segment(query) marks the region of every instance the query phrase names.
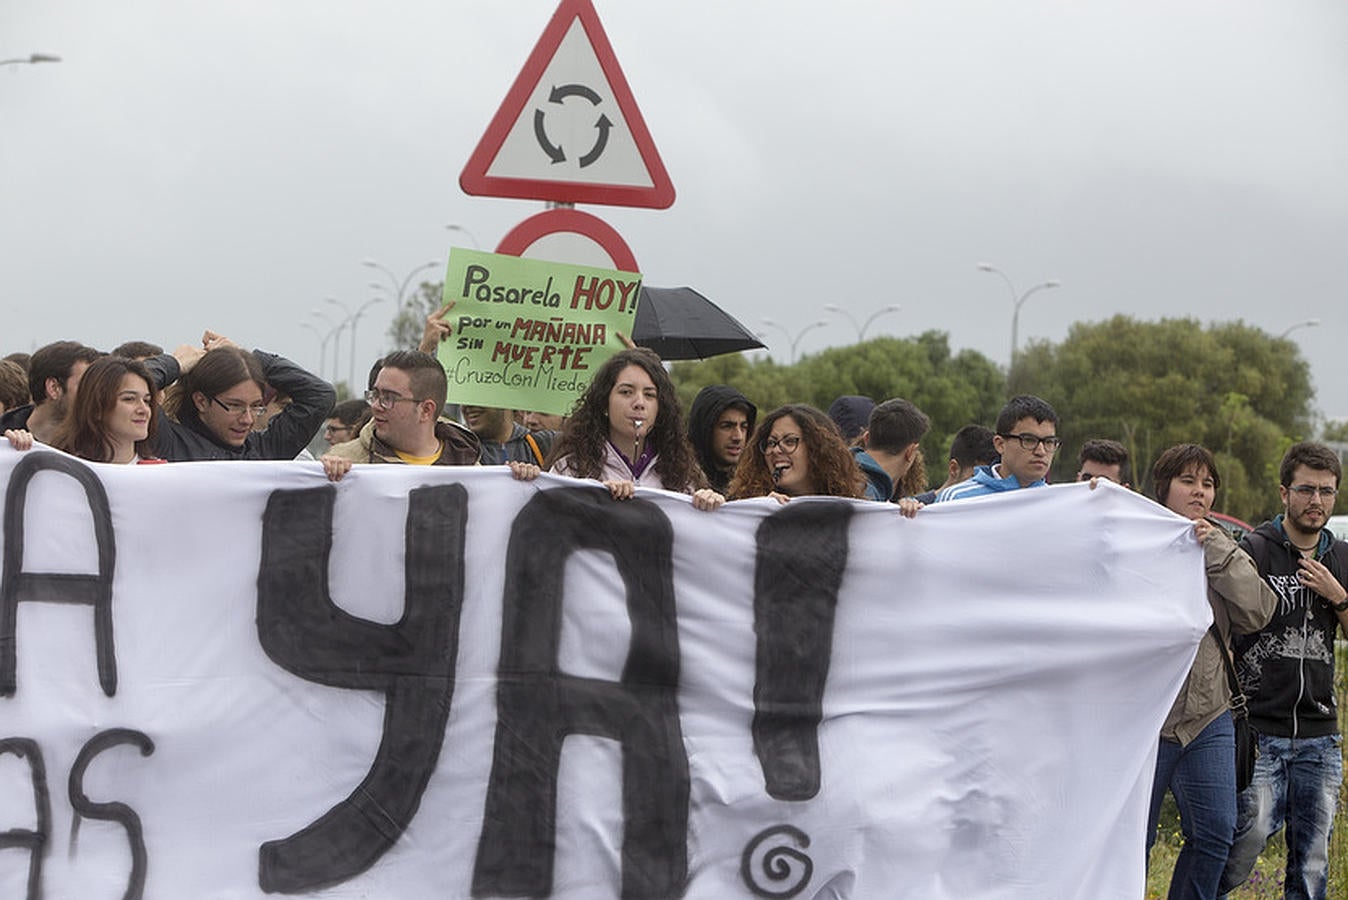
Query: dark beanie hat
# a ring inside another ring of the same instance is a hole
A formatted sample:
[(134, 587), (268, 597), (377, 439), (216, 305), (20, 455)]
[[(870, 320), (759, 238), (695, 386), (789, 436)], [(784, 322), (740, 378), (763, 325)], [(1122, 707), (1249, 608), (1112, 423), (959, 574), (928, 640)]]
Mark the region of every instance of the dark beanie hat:
[(829, 407), (828, 414), (839, 428), (845, 441), (851, 442), (866, 428), (875, 405), (874, 401), (868, 397), (855, 395), (846, 395), (836, 398)]

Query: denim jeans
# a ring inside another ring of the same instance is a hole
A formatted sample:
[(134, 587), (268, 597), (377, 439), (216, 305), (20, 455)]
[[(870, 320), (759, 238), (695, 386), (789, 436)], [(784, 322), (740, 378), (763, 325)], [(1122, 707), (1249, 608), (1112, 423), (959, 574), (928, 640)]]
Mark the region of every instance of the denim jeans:
[(1234, 889), (1247, 879), (1269, 838), (1286, 824), (1287, 864), (1284, 893), (1286, 900), (1325, 900), (1328, 871), (1328, 848), (1342, 774), (1341, 736), (1294, 739), (1259, 735), (1259, 754), (1252, 782), (1238, 797), (1238, 824), (1235, 840), (1222, 881), (1223, 892)]
[(1179, 813), (1184, 841), (1170, 883), (1168, 900), (1214, 900), (1232, 842), (1236, 820), (1234, 725), (1229, 712), (1224, 712), (1186, 746), (1165, 738), (1160, 741), (1148, 823), (1147, 852), (1155, 842), (1160, 807), (1167, 787), (1174, 796)]

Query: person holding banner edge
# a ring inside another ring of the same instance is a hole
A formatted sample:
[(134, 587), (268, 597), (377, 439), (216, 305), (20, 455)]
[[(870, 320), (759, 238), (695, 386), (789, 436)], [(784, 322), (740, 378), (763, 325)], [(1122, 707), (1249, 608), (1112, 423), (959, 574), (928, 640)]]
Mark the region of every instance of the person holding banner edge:
[(759, 425), (750, 443), (748, 452), (743, 454), (729, 486), (730, 497), (735, 500), (769, 496), (784, 504), (795, 497), (816, 495), (858, 498), (863, 496), (865, 478), (846, 445), (836, 424), (819, 409), (805, 404), (788, 404), (770, 412)]
[(1251, 634), (1262, 628), (1272, 616), (1278, 599), (1258, 573), (1252, 560), (1223, 529), (1208, 518), (1221, 479), (1211, 452), (1197, 444), (1180, 444), (1163, 451), (1153, 468), (1155, 498), (1170, 510), (1194, 522), (1194, 535), (1203, 546), (1208, 600), (1213, 613), (1213, 626), (1202, 638), (1189, 673), (1162, 727), (1146, 835), (1147, 854), (1155, 842), (1161, 804), (1167, 789), (1175, 796), (1184, 840), (1170, 883), (1169, 900), (1215, 900), (1233, 840), (1236, 821), (1235, 729), (1230, 709), (1232, 699), (1224, 660), (1234, 633)]
[(163, 462), (154, 455), (159, 403), (152, 376), (141, 362), (113, 354), (99, 359), (85, 370), (69, 414), (58, 428), (51, 445), (77, 457), (97, 462), (123, 464)]
[(443, 367), (435, 357), (420, 351), (394, 351), (384, 358), (372, 388), (365, 395), (373, 414), (355, 439), (334, 445), (320, 460), (329, 479), (337, 482), (350, 470), (352, 463), (384, 463), (420, 465), (477, 465), (481, 452), (479, 440), (469, 429), (439, 417), (447, 395), (447, 382)]
[(638, 485), (692, 495), (695, 508), (711, 511), (724, 503), (724, 496), (708, 488), (688, 438), (675, 388), (658, 355), (647, 349), (634, 347), (618, 352), (601, 366), (574, 410), (549, 459), (549, 472), (602, 482), (616, 501), (632, 498)]

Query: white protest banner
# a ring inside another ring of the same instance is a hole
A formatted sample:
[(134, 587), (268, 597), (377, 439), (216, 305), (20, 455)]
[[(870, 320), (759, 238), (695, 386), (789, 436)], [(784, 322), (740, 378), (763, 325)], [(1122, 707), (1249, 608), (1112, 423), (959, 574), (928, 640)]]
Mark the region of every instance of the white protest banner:
[(835, 500), (749, 501), (699, 513), (682, 497), (647, 490), (620, 504), (596, 484), (551, 477), (520, 484), (502, 470), (359, 465), (337, 486), (309, 463), (190, 463), (149, 467), (89, 465), (43, 448), (23, 454), (0, 448), (0, 544), (0, 896), (62, 898), (373, 898), (560, 897), (1128, 898), (1142, 895), (1144, 825), (1158, 730), (1210, 620), (1192, 525), (1122, 488), (1069, 485), (934, 506), (908, 521), (887, 505)]

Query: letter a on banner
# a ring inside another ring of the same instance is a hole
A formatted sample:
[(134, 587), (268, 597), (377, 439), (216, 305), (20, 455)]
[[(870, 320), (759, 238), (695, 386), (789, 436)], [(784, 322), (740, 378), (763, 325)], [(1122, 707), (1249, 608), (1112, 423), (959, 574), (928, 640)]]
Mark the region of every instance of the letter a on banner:
[(461, 174), (460, 185), (467, 194), (564, 202), (666, 208), (674, 203), (674, 189), (590, 0), (563, 0)]

